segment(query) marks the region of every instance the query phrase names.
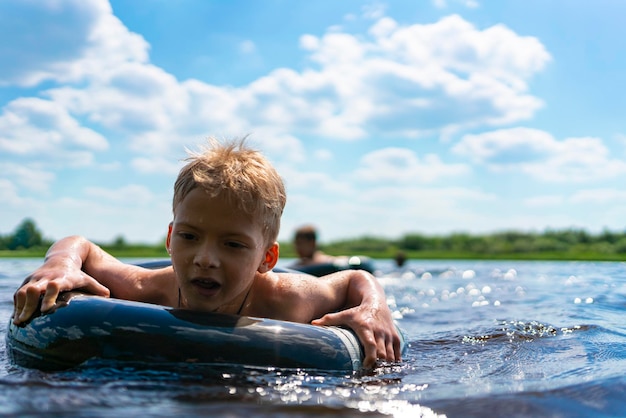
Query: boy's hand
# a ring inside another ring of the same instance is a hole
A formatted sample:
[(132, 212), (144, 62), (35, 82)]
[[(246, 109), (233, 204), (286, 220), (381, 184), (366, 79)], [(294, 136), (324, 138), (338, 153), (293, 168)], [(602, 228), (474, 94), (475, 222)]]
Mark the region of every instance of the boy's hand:
[(397, 362), (401, 360), (400, 337), (392, 319), (391, 313), (386, 303), (378, 303), (374, 302), (370, 305), (364, 304), (338, 312), (326, 314), (321, 318), (312, 321), (312, 325), (337, 326), (343, 325), (350, 327), (357, 335), (363, 345), (365, 357), (363, 363), (364, 368), (374, 368), (378, 359), (391, 362)]
[(81, 289), (95, 295), (108, 297), (110, 294), (109, 289), (99, 283), (93, 278), (69, 263), (62, 264), (46, 263), (26, 278), (22, 285), (14, 294), (14, 305), (13, 322), (17, 325), (28, 321), (36, 311), (39, 304), (40, 297), (43, 295), (40, 308), (42, 312), (48, 311), (54, 307), (59, 293), (70, 290)]

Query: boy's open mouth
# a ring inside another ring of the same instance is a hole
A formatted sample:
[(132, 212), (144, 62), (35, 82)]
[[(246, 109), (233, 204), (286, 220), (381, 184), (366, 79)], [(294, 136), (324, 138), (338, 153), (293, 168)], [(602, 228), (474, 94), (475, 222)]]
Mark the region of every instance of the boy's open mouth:
[(191, 282), (198, 290), (202, 295), (210, 296), (214, 294), (221, 288), (221, 284), (213, 280), (207, 279), (201, 279), (193, 279)]

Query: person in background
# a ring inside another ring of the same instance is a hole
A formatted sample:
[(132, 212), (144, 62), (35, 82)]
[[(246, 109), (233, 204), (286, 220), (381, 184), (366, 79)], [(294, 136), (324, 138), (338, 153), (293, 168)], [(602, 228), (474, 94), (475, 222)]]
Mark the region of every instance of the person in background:
[(417, 274), (421, 274), (425, 271), (422, 269), (419, 270), (420, 272), (414, 268), (409, 267), (407, 263), (408, 259), (407, 254), (403, 251), (399, 250), (396, 254), (393, 259), (393, 264), (390, 270), (385, 275), (385, 277), (397, 278), (410, 279), (414, 279)]
[(402, 251), (398, 251), (394, 259), (397, 268), (401, 269), (403, 268), (405, 264), (407, 259), (406, 254)]
[(300, 267), (309, 266), (319, 264), (330, 264), (335, 261), (335, 257), (326, 254), (317, 248), (317, 231), (315, 227), (311, 225), (305, 225), (298, 228), (295, 232), (293, 240), (296, 252), (298, 256), (298, 260), (289, 267), (296, 269)]

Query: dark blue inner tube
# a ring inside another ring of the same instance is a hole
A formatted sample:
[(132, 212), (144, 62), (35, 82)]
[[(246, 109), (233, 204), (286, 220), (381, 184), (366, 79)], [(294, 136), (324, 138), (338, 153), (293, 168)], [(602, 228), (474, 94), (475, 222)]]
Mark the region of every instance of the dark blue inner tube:
[(353, 269), (351, 270), (359, 269), (367, 271), (370, 273), (374, 273), (376, 269), (373, 260), (368, 257), (362, 256), (351, 256), (349, 257), (338, 257), (333, 263), (322, 263), (307, 265), (298, 265), (290, 266), (290, 269), (309, 274), (319, 277), (340, 271)]
[(355, 334), (350, 330), (337, 327), (325, 327), (274, 320), (171, 308), (155, 305), (87, 295), (75, 292), (61, 294), (54, 311), (44, 314), (39, 313), (24, 326), (17, 326), (10, 322), (7, 333), (7, 350), (12, 360), (20, 366), (48, 371), (61, 370), (83, 365), (91, 359), (147, 365), (149, 367), (170, 366), (174, 364), (201, 365), (229, 365), (345, 371), (356, 371), (362, 368), (363, 350)]

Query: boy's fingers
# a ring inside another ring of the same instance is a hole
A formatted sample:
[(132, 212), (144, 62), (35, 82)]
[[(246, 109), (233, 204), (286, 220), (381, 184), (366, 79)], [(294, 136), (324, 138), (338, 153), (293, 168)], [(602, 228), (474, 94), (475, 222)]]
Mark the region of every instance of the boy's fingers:
[(377, 349), (377, 358), (384, 361), (393, 361), (394, 357), (392, 348), (390, 352), (390, 347), (384, 335), (379, 335), (375, 341)]
[(390, 362), (401, 362), (401, 348), (400, 339), (397, 334), (392, 334), (390, 335), (381, 336), (380, 340), (383, 346), (383, 351), (380, 357)]
[(336, 318), (336, 314), (331, 313), (327, 313), (329, 314), (326, 314), (320, 318), (311, 321), (311, 324), (321, 326), (325, 326), (342, 325), (339, 323), (337, 323)]
[[(378, 347), (376, 341), (371, 333), (356, 329), (353, 329), (356, 333), (363, 347), (363, 352), (364, 356), (363, 365), (364, 368), (374, 368), (377, 358)], [(311, 322), (313, 325), (330, 326), (346, 325), (346, 321), (341, 320), (341, 317), (339, 313), (329, 313)]]
[(15, 295), (14, 293), (14, 305), (13, 320), (17, 325), (19, 322), (19, 317), (23, 308), (23, 303), (24, 305), (23, 299), (20, 294), (16, 293)]
[(393, 350), (393, 348), (391, 342), (385, 339), (382, 339), (381, 342), (383, 346), (383, 349), (382, 354), (379, 358), (386, 360), (384, 361), (393, 362), (395, 358), (395, 356)]
[(402, 359), (401, 344), (400, 338), (401, 337), (397, 336), (394, 339), (393, 344), (393, 348), (395, 356), (395, 361), (399, 363)]
[(41, 303), (41, 311), (46, 312), (50, 310), (55, 306), (57, 298), (60, 292), (59, 288), (51, 283), (49, 283), (46, 289), (43, 297)]
[(395, 362), (400, 361), (399, 356), (399, 350), (396, 349), (393, 339), (387, 341), (386, 350), (387, 355), (386, 357), (388, 361)]
[(32, 286), (26, 288), (25, 291), (21, 291), (16, 294), (16, 310), (14, 318), (14, 322), (17, 324), (27, 321), (34, 313), (37, 309), (41, 292), (38, 287)]
[[(41, 305), (40, 310), (45, 313), (55, 307), (57, 298), (66, 286), (69, 290), (74, 286), (67, 282), (66, 278), (60, 278), (56, 280), (41, 280), (30, 283), (26, 283), (14, 294), (14, 311), (13, 320), (16, 325), (27, 321), (38, 309), (41, 297)], [(83, 290), (95, 295), (109, 297), (110, 293), (109, 289), (102, 285), (91, 277), (85, 274), (82, 278), (84, 282)]]
[(377, 359), (376, 350), (377, 352), (376, 346), (374, 345), (368, 344), (370, 345), (364, 345), (364, 354), (363, 367), (367, 369), (372, 369), (375, 367)]
[[(400, 337), (396, 334), (380, 333), (377, 337), (372, 330), (361, 328), (363, 329), (353, 329), (357, 334), (364, 350), (364, 360), (363, 364), (365, 368), (373, 368), (379, 359), (391, 362), (397, 362), (401, 361)], [(347, 321), (341, 315), (341, 313), (329, 313), (318, 319), (311, 322), (314, 325), (322, 325), (326, 326), (339, 325), (347, 325)]]
[(98, 282), (94, 279), (87, 275), (88, 279), (87, 285), (81, 288), (81, 289), (89, 293), (98, 296), (110, 297), (110, 290), (106, 287)]
[(331, 313), (327, 314), (322, 317), (311, 322), (314, 325), (323, 325), (327, 326), (338, 325), (348, 325), (355, 331), (363, 347), (364, 355), (363, 366), (366, 368), (374, 368), (378, 359), (390, 362), (401, 362), (401, 341), (400, 336), (392, 323), (386, 328), (379, 321), (360, 321), (358, 315), (354, 317), (354, 311), (347, 310), (336, 313)]

